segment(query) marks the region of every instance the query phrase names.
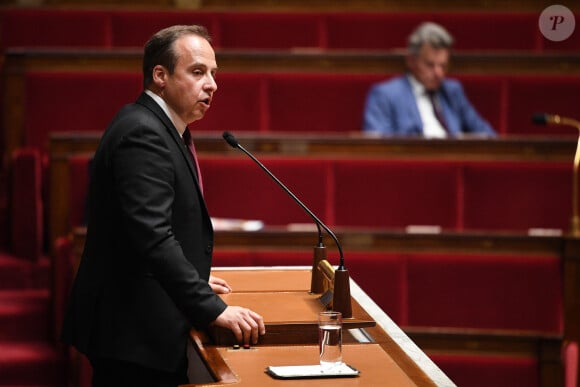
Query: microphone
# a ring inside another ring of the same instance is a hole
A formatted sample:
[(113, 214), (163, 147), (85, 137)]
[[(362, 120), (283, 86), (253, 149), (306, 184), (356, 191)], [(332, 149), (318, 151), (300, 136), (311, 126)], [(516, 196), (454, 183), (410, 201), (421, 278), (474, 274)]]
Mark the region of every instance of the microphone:
[(318, 232), (318, 246), (323, 247), (323, 237), (321, 227), (322, 222), (289, 190), (278, 178), (274, 175), (258, 160), (250, 153), (244, 148), (243, 148), (232, 134), (226, 131), (223, 133), (223, 137), (230, 146), (240, 149), (256, 162), (288, 195), (298, 204), (299, 204), (304, 211), (313, 219), (316, 225)]
[(533, 124), (544, 125), (550, 124), (572, 126), (580, 130), (580, 122), (576, 120), (570, 118), (562, 117), (560, 115), (544, 113), (536, 113), (532, 115), (532, 120)]
[[(324, 248), (321, 228), (325, 230), (334, 241), (339, 251), (339, 265), (334, 277), (335, 283), (333, 307), (336, 310), (342, 312), (343, 317), (347, 318), (352, 316), (350, 301), (350, 288), (348, 280), (348, 272), (345, 267), (342, 247), (335, 234), (299, 199), (270, 171), (252, 154), (243, 147), (230, 132), (226, 131), (222, 133), (224, 139), (231, 147), (239, 149), (249, 157), (273, 180), (312, 218), (316, 225), (318, 230), (318, 248)], [(318, 293), (314, 288), (321, 287), (314, 284), (315, 280), (315, 273), (318, 273), (317, 267), (319, 261), (326, 258), (325, 253), (323, 257), (317, 256), (315, 249), (315, 260), (312, 271), (313, 280), (312, 278), (311, 292)], [(340, 281), (340, 285), (346, 287), (345, 291), (337, 292), (337, 281)]]

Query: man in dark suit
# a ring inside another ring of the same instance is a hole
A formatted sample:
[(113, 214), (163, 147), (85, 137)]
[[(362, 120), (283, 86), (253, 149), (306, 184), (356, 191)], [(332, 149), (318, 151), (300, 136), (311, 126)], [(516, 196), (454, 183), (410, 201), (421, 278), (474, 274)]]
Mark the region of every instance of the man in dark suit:
[(477, 112), (467, 98), (459, 81), (446, 78), (453, 38), (443, 27), (434, 23), (427, 22), (420, 25), (409, 38), (406, 62), (409, 73), (372, 86), (367, 97), (363, 121), (363, 131), (393, 136), (421, 136), (432, 138), (458, 137), (467, 134), (482, 136), (495, 136), (495, 131)]
[(198, 26), (174, 26), (158, 32), (145, 45), (143, 62), (144, 90), (135, 103), (122, 107), (105, 132), (94, 157), (91, 174), (87, 238), (63, 328), (63, 341), (74, 346), (88, 357), (93, 367), (93, 386), (175, 386), (188, 382), (186, 349), (188, 333), (192, 326), (201, 329), (214, 325), (231, 329), (240, 343), (255, 343), (265, 331), (262, 317), (250, 309), (226, 305), (217, 294), (231, 291), (226, 281), (210, 276), (213, 241), (213, 230), (203, 197), (195, 158), (183, 141), (189, 138), (188, 124), (202, 118), (210, 106), (217, 87), (214, 77), (217, 69), (216, 59), (205, 28)]

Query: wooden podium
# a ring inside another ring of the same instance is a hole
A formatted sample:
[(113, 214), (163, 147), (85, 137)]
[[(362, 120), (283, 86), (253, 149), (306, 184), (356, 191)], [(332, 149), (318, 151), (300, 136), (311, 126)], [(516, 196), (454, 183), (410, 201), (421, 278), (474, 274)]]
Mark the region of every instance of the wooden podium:
[(248, 349), (236, 349), (232, 333), (224, 330), (213, 330), (207, 334), (191, 331), (193, 350), (190, 357), (191, 369), (206, 369), (197, 375), (207, 375), (190, 386), (235, 384), (242, 386), (275, 386), (284, 384), (290, 386), (456, 386), (376, 305), (358, 286), (355, 282), (351, 279), (352, 312), (353, 316), (343, 321), (343, 358), (346, 363), (358, 369), (361, 373), (357, 378), (277, 380), (265, 373), (265, 367), (270, 366), (318, 364), (318, 349), (317, 316), (324, 308), (317, 295), (309, 293), (311, 268), (287, 268), (215, 268), (213, 274), (227, 280), (234, 292), (222, 296), (228, 304), (245, 306), (261, 314), (264, 318), (267, 331), (258, 344)]

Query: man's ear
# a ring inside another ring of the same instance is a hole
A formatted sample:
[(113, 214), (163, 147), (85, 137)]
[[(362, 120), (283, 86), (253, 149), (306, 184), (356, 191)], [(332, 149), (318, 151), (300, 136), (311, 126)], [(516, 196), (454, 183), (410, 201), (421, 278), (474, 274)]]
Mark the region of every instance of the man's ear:
[(153, 69), (152, 73), (153, 77), (153, 83), (160, 88), (164, 88), (167, 78), (168, 74), (167, 70), (164, 66), (160, 65), (156, 65)]

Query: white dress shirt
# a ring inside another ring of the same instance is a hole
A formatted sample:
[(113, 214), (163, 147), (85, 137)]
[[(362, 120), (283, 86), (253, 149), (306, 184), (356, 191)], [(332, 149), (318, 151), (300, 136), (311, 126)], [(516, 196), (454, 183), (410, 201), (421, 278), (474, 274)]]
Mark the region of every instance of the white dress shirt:
[(433, 108), (425, 87), (411, 75), (408, 75), (409, 79), (421, 118), (423, 126), (423, 133), (426, 138), (446, 138), (448, 134), (434, 114)]

